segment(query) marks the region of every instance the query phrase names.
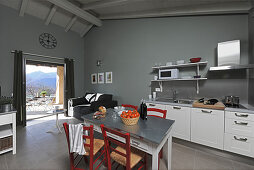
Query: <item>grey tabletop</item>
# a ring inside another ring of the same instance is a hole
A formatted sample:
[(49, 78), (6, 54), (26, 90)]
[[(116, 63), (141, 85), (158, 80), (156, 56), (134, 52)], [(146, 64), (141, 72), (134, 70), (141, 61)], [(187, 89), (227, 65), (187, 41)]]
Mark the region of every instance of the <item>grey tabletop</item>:
[(90, 122), (97, 125), (103, 124), (107, 127), (123, 132), (129, 132), (131, 136), (142, 139), (142, 140), (156, 144), (160, 144), (164, 137), (170, 132), (171, 128), (175, 121), (173, 120), (159, 118), (150, 116), (147, 120), (142, 120), (140, 117), (138, 124), (130, 126), (125, 125), (122, 121), (120, 117), (121, 116), (116, 115), (118, 116), (114, 119), (113, 114), (117, 114), (114, 110), (115, 109), (107, 109), (107, 112), (106, 117), (98, 120), (93, 118), (93, 113), (81, 116), (86, 121)]

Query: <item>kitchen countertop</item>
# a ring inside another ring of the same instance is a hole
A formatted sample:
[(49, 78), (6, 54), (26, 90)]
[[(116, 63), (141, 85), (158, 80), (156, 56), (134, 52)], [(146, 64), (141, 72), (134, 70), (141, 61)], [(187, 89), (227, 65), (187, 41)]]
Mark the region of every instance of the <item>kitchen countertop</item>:
[(17, 109), (12, 108), (14, 107), (12, 105), (11, 108), (7, 110), (4, 108), (4, 105), (0, 105), (0, 115), (9, 114), (17, 111), (15, 110)]
[(149, 102), (159, 104), (167, 104), (176, 106), (191, 107), (192, 107), (192, 103), (190, 104), (176, 103), (171, 102), (167, 101), (163, 101), (149, 100), (145, 100), (145, 102)]
[[(249, 113), (254, 114), (254, 106), (252, 106), (248, 104), (240, 104), (242, 105), (246, 108), (236, 108), (226, 107), (225, 110), (226, 111), (238, 112)], [(150, 100), (146, 100), (144, 101), (148, 103), (149, 102), (159, 104), (165, 104), (177, 106), (188, 107), (192, 107), (192, 104), (189, 104), (175, 103), (167, 101), (162, 101)]]

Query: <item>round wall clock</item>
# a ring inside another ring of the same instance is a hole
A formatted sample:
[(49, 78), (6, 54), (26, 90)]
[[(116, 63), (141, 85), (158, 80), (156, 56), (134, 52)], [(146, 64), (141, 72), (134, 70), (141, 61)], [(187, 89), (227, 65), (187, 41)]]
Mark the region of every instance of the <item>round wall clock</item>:
[(57, 42), (56, 38), (52, 35), (48, 33), (42, 33), (39, 37), (39, 41), (42, 46), (48, 49), (53, 49), (57, 46)]

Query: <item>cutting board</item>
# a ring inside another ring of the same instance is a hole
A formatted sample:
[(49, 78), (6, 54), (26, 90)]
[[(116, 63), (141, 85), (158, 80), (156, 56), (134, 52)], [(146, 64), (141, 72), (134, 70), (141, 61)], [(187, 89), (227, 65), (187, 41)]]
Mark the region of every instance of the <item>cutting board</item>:
[(218, 102), (214, 105), (206, 105), (202, 103), (197, 102), (199, 101), (194, 101), (192, 106), (195, 107), (200, 108), (215, 109), (220, 110), (224, 110), (225, 109), (225, 105), (221, 102)]

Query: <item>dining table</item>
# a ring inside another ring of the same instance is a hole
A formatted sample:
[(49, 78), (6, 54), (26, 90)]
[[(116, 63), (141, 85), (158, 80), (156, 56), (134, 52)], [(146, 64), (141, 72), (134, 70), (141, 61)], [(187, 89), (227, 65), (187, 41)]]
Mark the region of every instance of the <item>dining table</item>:
[[(111, 109), (107, 109), (105, 117), (98, 119), (93, 118), (93, 113), (88, 114), (81, 116), (84, 121), (84, 125), (87, 126), (93, 125), (95, 131), (101, 133), (100, 125), (103, 124), (107, 127), (121, 132), (130, 134), (130, 142), (131, 146), (140, 150), (152, 156), (152, 170), (158, 169), (158, 165), (159, 153), (164, 145), (167, 143), (168, 144), (167, 151), (167, 169), (171, 169), (172, 149), (172, 128), (174, 124), (174, 120), (160, 118), (158, 117), (148, 116), (146, 120), (140, 119), (136, 125), (126, 125), (122, 122), (121, 118), (116, 110), (109, 108)], [(121, 142), (125, 142), (124, 138), (111, 134), (107, 135)]]

